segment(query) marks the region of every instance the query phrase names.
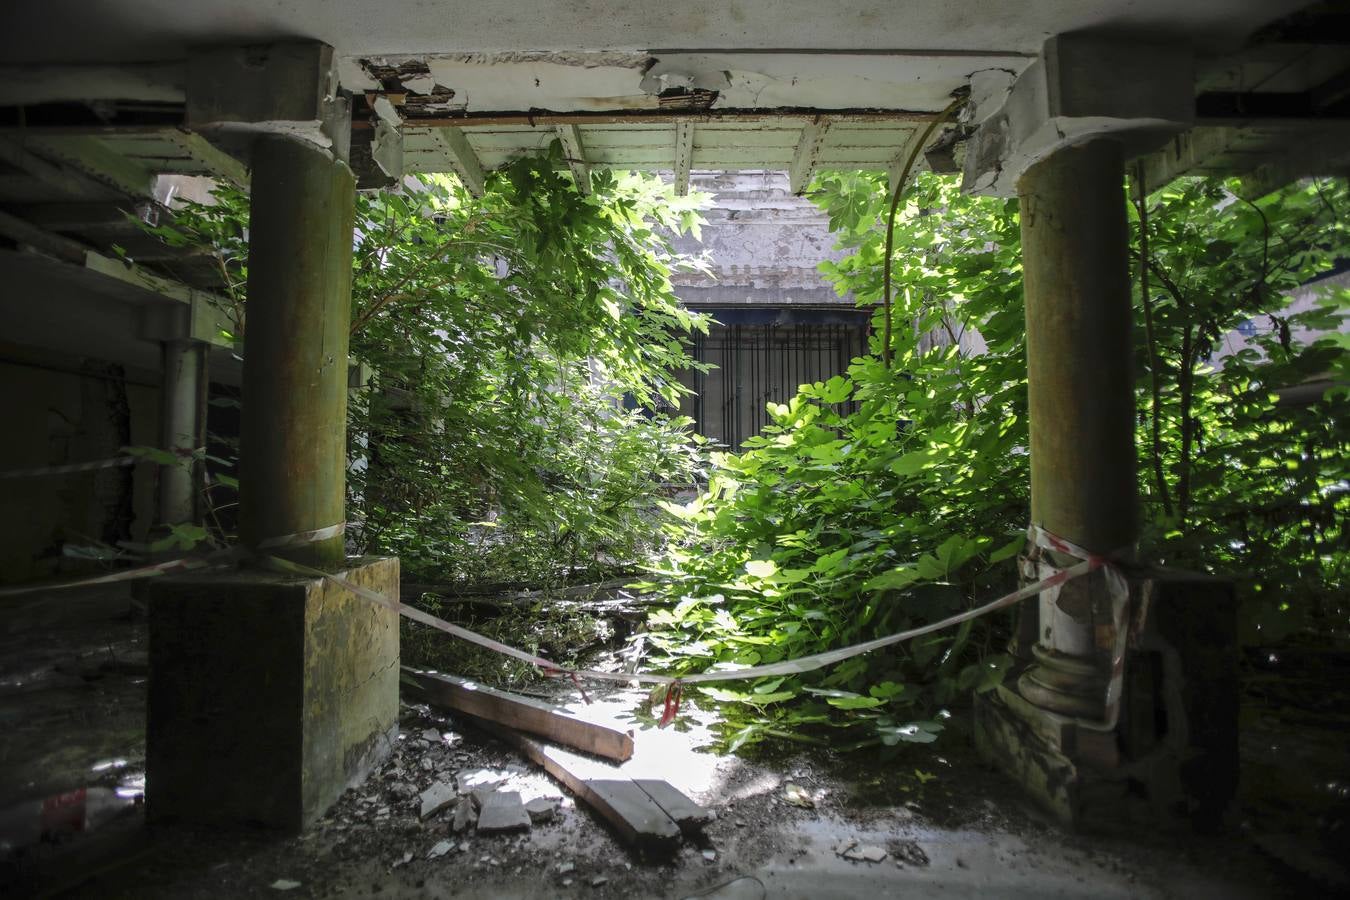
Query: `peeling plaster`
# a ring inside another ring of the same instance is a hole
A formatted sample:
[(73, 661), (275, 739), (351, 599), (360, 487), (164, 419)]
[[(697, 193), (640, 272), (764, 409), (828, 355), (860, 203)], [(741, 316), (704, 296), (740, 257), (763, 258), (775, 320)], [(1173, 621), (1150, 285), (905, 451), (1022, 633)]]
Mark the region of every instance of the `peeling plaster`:
[[(964, 86), (974, 70), (1023, 68), (1029, 60), (965, 54), (719, 53), (547, 52), (459, 53), (426, 56), (372, 58), (375, 66), (405, 69), (414, 76), (401, 81), (406, 89), (420, 94), (439, 88), (453, 92), (453, 100), (443, 105), (449, 111), (480, 112), (547, 110), (558, 112), (657, 109), (660, 95), (680, 91), (717, 93), (713, 109), (854, 108), (936, 111), (948, 105), (952, 91)], [(368, 70), (363, 81), (372, 82)]]

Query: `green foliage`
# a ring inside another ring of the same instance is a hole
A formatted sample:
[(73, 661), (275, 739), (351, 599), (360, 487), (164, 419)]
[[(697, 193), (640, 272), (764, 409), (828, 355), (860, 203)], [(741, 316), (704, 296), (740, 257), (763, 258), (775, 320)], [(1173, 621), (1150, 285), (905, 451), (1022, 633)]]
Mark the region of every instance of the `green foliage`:
[(377, 195), (360, 200), (352, 351), (377, 372), (372, 390), (354, 403), (353, 432), (370, 464), (352, 473), (353, 505), (365, 512), (363, 534), (373, 548), (400, 554), (406, 567), (431, 580), (547, 581), (629, 562), (644, 555), (654, 530), (648, 521), (654, 493), (662, 482), (689, 482), (697, 462), (684, 433), (689, 421), (623, 410), (624, 394), (644, 407), (675, 402), (682, 390), (674, 370), (691, 365), (680, 336), (706, 325), (679, 305), (668, 278), (677, 261), (660, 231), (697, 223), (698, 198), (676, 198), (657, 178), (596, 173), (591, 196), (581, 196), (550, 159), (522, 160), (490, 178), (485, 197), (473, 199), (452, 179), (434, 179), (417, 193)]
[[(1141, 465), (1140, 478), (1149, 525), (1144, 538), (1145, 557), (1237, 577), (1243, 602), (1240, 624), (1245, 641), (1269, 643), (1308, 625), (1345, 631), (1347, 566), (1345, 522), (1350, 505), (1350, 427), (1344, 386), (1305, 403), (1283, 403), (1276, 392), (1312, 382), (1348, 384), (1345, 322), (1350, 290), (1327, 289), (1313, 302), (1292, 306), (1295, 288), (1327, 272), (1346, 251), (1350, 193), (1344, 179), (1306, 181), (1252, 202), (1241, 200), (1223, 182), (1185, 178), (1150, 196), (1146, 211), (1150, 267), (1147, 303), (1136, 293)], [(1232, 336), (1240, 330), (1253, 333), (1240, 350)], [(1140, 204), (1130, 210), (1137, 230)], [(1140, 252), (1137, 237), (1132, 254), (1137, 266)]]
[[(708, 491), (684, 507), (671, 508), (680, 521), (662, 573), (674, 606), (653, 615), (654, 644), (675, 671), (774, 662), (856, 642), (931, 621), (1014, 583), (1012, 557), (1021, 546), (1027, 507), (1026, 404), (1018, 234), (1015, 203), (962, 196), (951, 181), (925, 179), (896, 222), (897, 284), (894, 367), (887, 371), (876, 354), (854, 360), (846, 376), (803, 387), (790, 403), (770, 406), (772, 423), (739, 454), (715, 454)], [(1007, 660), (997, 656), (979, 660), (987, 635), (967, 627), (840, 664), (828, 671), (709, 692), (729, 704), (728, 743), (739, 746), (794, 726), (863, 723), (872, 741), (888, 745), (932, 741), (942, 726), (930, 713), (965, 689), (993, 686)], [(862, 306), (879, 301), (884, 234), (878, 226), (887, 202), (882, 178), (850, 173), (821, 178), (816, 195), (853, 256), (820, 267), (842, 293), (853, 290)], [(976, 357), (961, 350), (977, 333), (986, 350)], [(858, 411), (846, 415), (843, 404), (852, 400)]]
[[(596, 172), (591, 195), (579, 194), (554, 148), (547, 157), (523, 159), (490, 176), (484, 196), (475, 199), (454, 178), (429, 176), (417, 188), (357, 196), (351, 355), (373, 373), (370, 386), (350, 396), (349, 532), (366, 552), (398, 554), (409, 577), (425, 581), (545, 582), (631, 564), (651, 550), (653, 499), (667, 482), (689, 483), (701, 460), (687, 433), (688, 420), (638, 411), (675, 403), (681, 390), (676, 371), (691, 364), (682, 339), (705, 321), (678, 305), (669, 276), (683, 262), (663, 235), (698, 226), (702, 196), (677, 197), (655, 177)], [(220, 187), (213, 205), (188, 204), (170, 224), (150, 229), (169, 242), (207, 247), (217, 261), (235, 337), (247, 344), (247, 196), (232, 188)], [(226, 475), (212, 480), (221, 500), (236, 487)]]
[[(874, 318), (871, 355), (853, 361), (846, 376), (802, 387), (790, 403), (770, 406), (772, 424), (735, 454), (716, 454), (707, 492), (674, 512), (673, 545), (658, 573), (671, 605), (650, 617), (658, 663), (679, 672), (740, 667), (821, 652), (935, 620), (1013, 587), (1029, 507), (1023, 306), (1016, 202), (962, 196), (955, 181), (925, 174), (903, 204), (896, 224), (892, 369), (882, 367)], [(1329, 268), (1344, 239), (1337, 208), (1347, 203), (1343, 182), (1300, 185), (1251, 205), (1236, 200), (1223, 184), (1188, 180), (1150, 198), (1155, 291), (1170, 283), (1163, 296), (1150, 296), (1151, 328), (1138, 328), (1140, 371), (1158, 377), (1160, 401), (1155, 415), (1150, 377), (1140, 380), (1140, 423), (1159, 422), (1158, 464), (1177, 504), (1169, 514), (1148, 490), (1145, 557), (1239, 576), (1247, 600), (1291, 616), (1296, 605), (1325, 612), (1345, 593), (1346, 427), (1344, 390), (1302, 408), (1274, 407), (1270, 392), (1320, 373), (1345, 378), (1346, 355), (1343, 335), (1300, 346), (1296, 328), (1338, 329), (1337, 294), (1310, 313), (1287, 313), (1288, 290)], [(996, 687), (1009, 665), (996, 622), (985, 620), (811, 673), (704, 691), (727, 706), (726, 744), (732, 748), (825, 726), (852, 728), (862, 744), (927, 743), (942, 729), (935, 712), (959, 694)], [(869, 308), (881, 301), (886, 195), (883, 179), (865, 174), (826, 174), (813, 193), (850, 257), (819, 266), (825, 276)], [(1270, 316), (1275, 329), (1215, 371), (1205, 363), (1221, 336), (1257, 314)], [(1153, 453), (1141, 452), (1141, 484), (1156, 470)]]

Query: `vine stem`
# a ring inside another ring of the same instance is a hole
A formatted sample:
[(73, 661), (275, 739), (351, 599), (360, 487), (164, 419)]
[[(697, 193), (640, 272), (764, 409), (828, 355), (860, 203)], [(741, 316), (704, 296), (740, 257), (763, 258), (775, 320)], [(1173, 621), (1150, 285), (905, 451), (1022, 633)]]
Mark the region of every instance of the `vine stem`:
[(1140, 265), (1139, 274), (1141, 297), (1144, 312), (1145, 334), (1149, 361), (1152, 411), (1151, 422), (1152, 464), (1154, 477), (1165, 516), (1170, 519), (1172, 515), (1172, 502), (1163, 469), (1160, 417), (1161, 413), (1160, 362), (1155, 341), (1152, 301), (1149, 290), (1149, 245), (1147, 197), (1143, 165), (1141, 161), (1136, 168), (1135, 181), (1138, 197), (1136, 203), (1139, 220)]
[(948, 120), (967, 100), (965, 95), (954, 100), (930, 122), (920, 137), (914, 144), (898, 179), (891, 198), (887, 220), (884, 263), (883, 268), (883, 311), (884, 317), (882, 355), (883, 367), (888, 370), (891, 365), (892, 321), (891, 309), (892, 281), (892, 257), (894, 241), (894, 226), (900, 199), (904, 191), (905, 186), (918, 155), (938, 125)]

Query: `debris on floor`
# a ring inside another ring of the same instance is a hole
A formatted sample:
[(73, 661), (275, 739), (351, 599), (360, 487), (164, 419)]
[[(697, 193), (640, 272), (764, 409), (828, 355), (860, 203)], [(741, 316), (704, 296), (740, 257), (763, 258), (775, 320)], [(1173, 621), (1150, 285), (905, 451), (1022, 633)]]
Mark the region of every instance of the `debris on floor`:
[(835, 850), (836, 854), (848, 860), (875, 863), (880, 862), (886, 858), (888, 853), (884, 848), (868, 845), (862, 845), (856, 840), (851, 840), (841, 843)]
[(493, 791), (475, 798), (479, 808), (478, 819), (476, 828), (479, 833), (490, 834), (529, 830), (531, 826), (531, 818), (528, 814), (518, 792)]
[(814, 808), (815, 804), (813, 799), (809, 793), (797, 784), (789, 782), (785, 785), (784, 792), (784, 797), (787, 802), (795, 806), (807, 809)]
[[(450, 675), (405, 669), (405, 673), (430, 703), (452, 710), (512, 747), (547, 772), (619, 833), (626, 843), (647, 849), (676, 847), (683, 833), (696, 833), (715, 817), (665, 780), (629, 777), (622, 764), (634, 757), (632, 731), (581, 716), (569, 710), (530, 698), (483, 686)], [(483, 833), (529, 830), (531, 824), (551, 821), (556, 810), (545, 798), (532, 798), (528, 806), (522, 805), (519, 793), (498, 791), (500, 783), (490, 784), (492, 773), (475, 773), (460, 784), (461, 793), (469, 785), (478, 812), (477, 831)], [(570, 752), (534, 736), (588, 751), (588, 755)]]

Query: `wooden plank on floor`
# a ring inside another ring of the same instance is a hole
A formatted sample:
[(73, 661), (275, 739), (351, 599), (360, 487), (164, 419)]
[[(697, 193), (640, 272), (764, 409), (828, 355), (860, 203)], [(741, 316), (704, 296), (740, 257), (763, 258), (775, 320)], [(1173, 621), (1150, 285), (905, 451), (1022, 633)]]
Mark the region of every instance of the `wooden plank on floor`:
[(667, 781), (651, 779), (633, 779), (633, 783), (645, 792), (677, 825), (686, 830), (701, 828), (713, 819), (712, 813), (695, 802)]
[(505, 692), (454, 676), (405, 668), (404, 671), (416, 682), (431, 702), (512, 728), (539, 735), (551, 741), (620, 762), (632, 758), (634, 747), (633, 738), (630, 734), (608, 726), (574, 717), (546, 702)]
[[(544, 768), (546, 772), (571, 792), (577, 800), (588, 806), (609, 823), (626, 843), (641, 847), (667, 849), (679, 841), (681, 834), (680, 826), (644, 791), (630, 779), (624, 778), (612, 766), (547, 745), (507, 728), (479, 719), (474, 723), (519, 751), (527, 758)], [(610, 777), (587, 777), (594, 774), (602, 774), (605, 768), (617, 773)]]

